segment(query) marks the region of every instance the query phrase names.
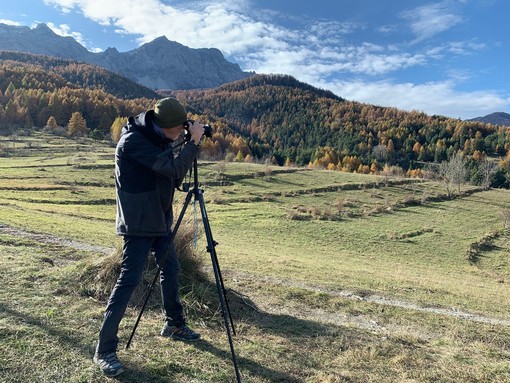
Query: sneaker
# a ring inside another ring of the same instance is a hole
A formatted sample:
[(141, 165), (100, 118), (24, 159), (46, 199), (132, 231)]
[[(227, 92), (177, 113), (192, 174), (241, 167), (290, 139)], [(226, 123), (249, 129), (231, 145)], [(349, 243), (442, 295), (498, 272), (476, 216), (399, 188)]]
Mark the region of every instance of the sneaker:
[(168, 337), (176, 340), (192, 342), (200, 339), (200, 335), (189, 328), (186, 324), (179, 326), (174, 326), (166, 323), (161, 332), (161, 336)]
[(119, 361), (115, 352), (110, 352), (108, 353), (104, 353), (100, 354), (96, 353), (93, 358), (93, 361), (98, 364), (104, 375), (111, 377), (117, 376), (124, 372), (124, 369), (120, 361)]

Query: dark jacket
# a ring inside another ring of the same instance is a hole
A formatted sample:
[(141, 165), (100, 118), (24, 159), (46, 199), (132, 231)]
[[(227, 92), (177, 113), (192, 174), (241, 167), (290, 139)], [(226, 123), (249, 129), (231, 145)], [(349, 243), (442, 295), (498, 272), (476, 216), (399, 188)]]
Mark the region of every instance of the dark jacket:
[(117, 145), (115, 160), (115, 171), (117, 206), (116, 226), (117, 234), (139, 236), (163, 236), (168, 234), (172, 221), (172, 204), (175, 188), (184, 178), (199, 150), (198, 146), (191, 142), (187, 143), (175, 159), (169, 141), (158, 134), (154, 129), (152, 121), (154, 112), (150, 110), (128, 119), (127, 125), (123, 127), (121, 137)]

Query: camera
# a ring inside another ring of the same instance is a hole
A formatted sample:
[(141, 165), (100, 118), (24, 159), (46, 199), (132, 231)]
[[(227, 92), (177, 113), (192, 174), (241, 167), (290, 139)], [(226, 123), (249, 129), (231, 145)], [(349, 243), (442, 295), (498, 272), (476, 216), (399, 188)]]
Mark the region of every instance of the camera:
[[(203, 136), (211, 138), (212, 136), (213, 131), (211, 126), (207, 124), (205, 125), (204, 126), (204, 131)], [(189, 128), (194, 122), (194, 120), (187, 120), (184, 124), (185, 129), (188, 130), (187, 134), (186, 135), (186, 140), (188, 140), (191, 138), (191, 134), (189, 133)]]

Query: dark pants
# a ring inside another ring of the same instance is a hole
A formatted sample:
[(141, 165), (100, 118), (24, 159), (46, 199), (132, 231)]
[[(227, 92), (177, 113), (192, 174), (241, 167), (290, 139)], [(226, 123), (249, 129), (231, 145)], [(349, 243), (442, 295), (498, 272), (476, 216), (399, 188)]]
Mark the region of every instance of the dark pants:
[(160, 275), (161, 294), (164, 309), (167, 320), (170, 324), (179, 325), (184, 324), (183, 309), (179, 297), (178, 275), (180, 266), (173, 244), (169, 242), (170, 237), (147, 237), (125, 236), (124, 241), (122, 266), (121, 271), (115, 286), (111, 292), (104, 316), (104, 320), (99, 335), (99, 341), (95, 352), (102, 353), (116, 351), (119, 341), (117, 334), (120, 322), (124, 314), (131, 296), (142, 276), (144, 265), (150, 250), (154, 251), (154, 255), (158, 265), (167, 252), (166, 259)]

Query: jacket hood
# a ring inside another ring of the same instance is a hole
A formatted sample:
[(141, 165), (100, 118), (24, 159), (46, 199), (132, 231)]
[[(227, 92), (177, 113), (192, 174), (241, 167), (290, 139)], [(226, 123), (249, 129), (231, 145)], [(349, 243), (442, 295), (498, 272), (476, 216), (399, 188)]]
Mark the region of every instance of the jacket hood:
[(125, 134), (129, 132), (138, 131), (142, 133), (145, 136), (152, 142), (157, 145), (165, 145), (170, 141), (160, 135), (155, 131), (153, 122), (154, 118), (154, 111), (152, 110), (140, 113), (136, 116), (128, 118), (128, 123), (122, 128), (121, 135)]

